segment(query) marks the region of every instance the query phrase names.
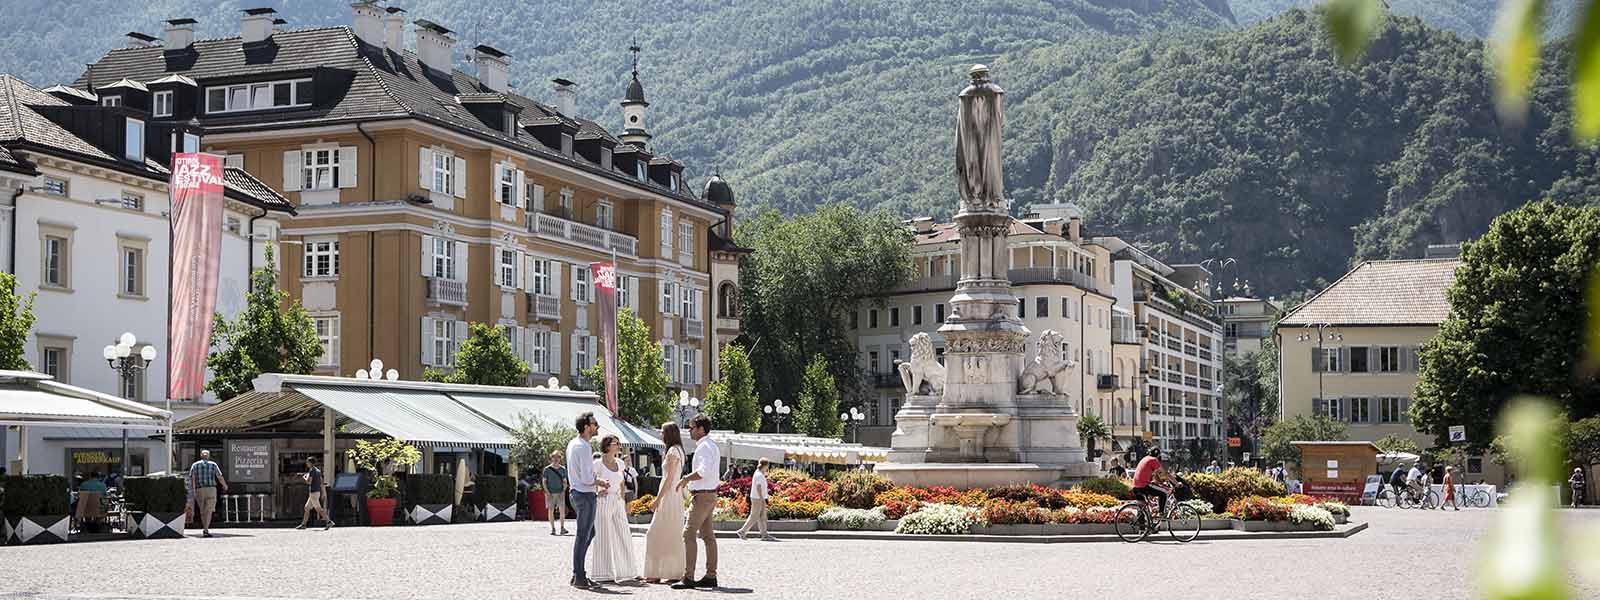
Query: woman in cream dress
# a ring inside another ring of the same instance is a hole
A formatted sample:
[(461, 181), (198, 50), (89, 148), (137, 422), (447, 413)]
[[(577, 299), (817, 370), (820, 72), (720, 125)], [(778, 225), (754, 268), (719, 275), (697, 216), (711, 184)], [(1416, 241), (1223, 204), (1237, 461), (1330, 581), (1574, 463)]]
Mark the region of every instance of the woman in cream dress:
[(639, 576), (638, 562), (632, 553), (632, 545), (623, 486), (625, 465), (621, 457), (622, 446), (618, 437), (613, 434), (603, 437), (600, 446), (602, 457), (595, 461), (596, 478), (608, 481), (610, 486), (597, 499), (595, 520), (595, 535), (589, 574), (593, 581), (622, 583), (637, 580)]
[(653, 517), (646, 535), (645, 563), (643, 577), (649, 583), (662, 583), (681, 578), (685, 569), (686, 557), (683, 535), (685, 527), (685, 515), (684, 498), (677, 485), (682, 473), (684, 457), (679, 426), (669, 422), (662, 426), (662, 437), (666, 450), (660, 492), (652, 504)]

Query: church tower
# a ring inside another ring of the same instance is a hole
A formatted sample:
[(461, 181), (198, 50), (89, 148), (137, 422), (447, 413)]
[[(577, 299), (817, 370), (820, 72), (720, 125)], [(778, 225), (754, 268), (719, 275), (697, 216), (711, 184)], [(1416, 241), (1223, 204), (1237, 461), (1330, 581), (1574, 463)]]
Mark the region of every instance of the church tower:
[(621, 103), (623, 109), (624, 129), (620, 138), (624, 142), (644, 149), (652, 136), (646, 131), (646, 110), (649, 104), (645, 99), (643, 87), (640, 81), (638, 67), (641, 48), (636, 43), (628, 48), (632, 55), (632, 78), (627, 90), (625, 98)]

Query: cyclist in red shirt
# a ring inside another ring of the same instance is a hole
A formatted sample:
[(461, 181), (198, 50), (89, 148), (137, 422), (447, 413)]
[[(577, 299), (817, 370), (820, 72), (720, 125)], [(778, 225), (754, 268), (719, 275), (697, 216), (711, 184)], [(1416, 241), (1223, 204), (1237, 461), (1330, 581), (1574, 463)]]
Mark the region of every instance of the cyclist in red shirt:
[(1158, 499), (1159, 512), (1157, 518), (1166, 514), (1167, 490), (1151, 484), (1159, 482), (1170, 484), (1170, 477), (1159, 459), (1161, 452), (1160, 447), (1153, 447), (1147, 452), (1147, 456), (1141, 459), (1135, 470), (1131, 492), (1137, 497), (1141, 499), (1152, 496)]

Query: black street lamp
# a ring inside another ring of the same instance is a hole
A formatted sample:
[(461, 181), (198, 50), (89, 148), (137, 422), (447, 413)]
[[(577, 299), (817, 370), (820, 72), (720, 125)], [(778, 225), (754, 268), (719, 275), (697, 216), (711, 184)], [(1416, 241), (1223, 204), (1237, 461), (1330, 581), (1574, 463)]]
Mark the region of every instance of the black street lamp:
[(771, 405), (763, 407), (764, 413), (773, 418), (776, 429), (776, 433), (781, 433), (782, 420), (792, 412), (792, 407), (786, 405), (779, 399), (775, 399)]
[[(157, 356), (157, 350), (152, 345), (145, 345), (135, 353), (133, 348), (139, 344), (136, 336), (129, 331), (120, 335), (117, 344), (103, 347), (103, 356), (110, 367), (119, 374), (119, 384), (124, 397), (130, 400), (138, 400), (126, 392), (128, 383), (140, 372), (147, 369)], [(122, 450), (120, 470), (120, 478), (128, 477), (129, 449), (128, 433), (125, 428), (122, 432)], [(169, 427), (167, 442), (168, 461), (172, 455), (171, 431)]]

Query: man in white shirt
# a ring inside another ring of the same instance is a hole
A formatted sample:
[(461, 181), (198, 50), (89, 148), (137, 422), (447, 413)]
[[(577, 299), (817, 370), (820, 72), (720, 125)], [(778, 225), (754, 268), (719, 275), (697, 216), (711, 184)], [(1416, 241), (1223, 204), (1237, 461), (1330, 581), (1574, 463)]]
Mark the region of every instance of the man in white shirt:
[(769, 496), (768, 484), (764, 473), (769, 465), (768, 459), (764, 457), (759, 459), (757, 468), (751, 478), (751, 487), (748, 495), (750, 506), (749, 515), (746, 522), (738, 531), (739, 539), (745, 539), (746, 535), (753, 526), (759, 527), (763, 541), (776, 541), (768, 532), (767, 513), (767, 504)]
[[(679, 582), (672, 585), (672, 589), (717, 588), (717, 549), (714, 530), (713, 515), (716, 503), (716, 491), (720, 484), (718, 473), (720, 454), (719, 448), (709, 436), (712, 425), (708, 416), (698, 415), (689, 421), (691, 438), (697, 442), (693, 455), (691, 472), (678, 482), (680, 490), (687, 486), (692, 498), (691, 507), (684, 533), (686, 556), (685, 577)], [(706, 551), (706, 565), (704, 578), (696, 581), (693, 576), (697, 552), (695, 539), (697, 535), (704, 543)]]
[(598, 434), (598, 422), (592, 412), (586, 412), (577, 417), (575, 424), (579, 434), (567, 444), (566, 453), (568, 466), (569, 497), (574, 509), (577, 529), (573, 553), (573, 577), (570, 585), (580, 588), (592, 588), (597, 585), (586, 577), (585, 562), (587, 551), (595, 535), (595, 515), (597, 494), (607, 494), (608, 482), (602, 479), (597, 480), (594, 470), (594, 452), (588, 440)]
[(1415, 492), (1421, 492), (1422, 478), (1423, 474), (1415, 462), (1411, 467), (1406, 476), (1406, 484)]

